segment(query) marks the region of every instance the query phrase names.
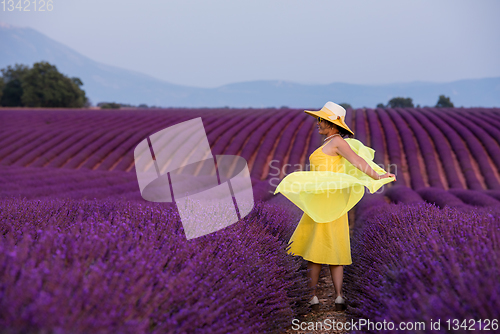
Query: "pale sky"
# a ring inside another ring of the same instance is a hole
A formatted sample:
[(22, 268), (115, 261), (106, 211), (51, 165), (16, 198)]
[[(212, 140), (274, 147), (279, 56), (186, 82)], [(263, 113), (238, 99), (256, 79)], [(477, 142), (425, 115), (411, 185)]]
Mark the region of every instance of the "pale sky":
[(301, 83), (324, 84), (335, 82), (359, 84), (377, 84), (418, 81), (446, 82), (457, 80), (500, 76), (500, 0), (354, 0), (210, 0), (147, 0), (53, 0), (53, 11), (35, 12), (32, 4), (29, 12), (15, 10), (11, 12), (0, 3), (0, 21), (18, 26), (31, 27), (53, 39), (98, 62), (140, 72), (171, 83), (199, 87), (215, 87), (230, 83), (257, 80), (283, 80)]

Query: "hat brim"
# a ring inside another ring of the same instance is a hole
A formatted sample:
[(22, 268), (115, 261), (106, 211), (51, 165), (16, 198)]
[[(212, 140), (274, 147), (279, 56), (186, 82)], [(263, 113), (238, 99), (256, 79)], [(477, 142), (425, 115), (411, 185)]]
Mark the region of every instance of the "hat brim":
[(304, 112), (317, 118), (318, 117), (320, 117), (316, 114), (322, 111), (321, 110), (317, 111), (314, 111), (304, 110)]
[(339, 118), (335, 120), (332, 120), (328, 118), (331, 115), (326, 115), (322, 110), (316, 111), (314, 111), (304, 110), (305, 113), (310, 115), (316, 118), (320, 117), (326, 120), (327, 121), (337, 125), (343, 128), (348, 131), (353, 135), (354, 135), (354, 133), (347, 125), (343, 119), (344, 118)]

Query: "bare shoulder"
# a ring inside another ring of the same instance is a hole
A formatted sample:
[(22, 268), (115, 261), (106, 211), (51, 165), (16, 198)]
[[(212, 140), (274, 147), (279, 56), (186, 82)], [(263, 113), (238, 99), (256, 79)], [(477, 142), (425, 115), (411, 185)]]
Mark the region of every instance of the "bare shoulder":
[(341, 137), (339, 136), (334, 136), (324, 147), (324, 152), (327, 154), (334, 156), (339, 155), (338, 150), (339, 147), (344, 147), (344, 145), (348, 145), (346, 141)]
[(327, 147), (336, 148), (336, 147), (348, 145), (348, 144), (345, 140), (345, 139), (339, 136), (334, 136), (331, 141), (329, 141), (325, 147)]
[(335, 141), (334, 145), (337, 147), (351, 147), (347, 141), (343, 138), (339, 136), (340, 137), (338, 137), (334, 139)]
[(332, 144), (331, 145), (328, 149), (331, 155), (340, 155), (348, 159), (354, 158), (356, 154), (355, 153), (352, 149), (348, 142), (343, 138), (341, 137), (337, 137), (328, 144)]

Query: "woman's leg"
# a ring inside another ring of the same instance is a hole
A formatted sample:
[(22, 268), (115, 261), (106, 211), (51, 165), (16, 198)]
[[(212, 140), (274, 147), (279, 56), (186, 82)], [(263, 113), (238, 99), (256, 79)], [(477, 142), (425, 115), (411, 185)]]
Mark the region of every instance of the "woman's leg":
[(332, 279), (336, 294), (336, 297), (340, 296), (344, 296), (342, 294), (343, 272), (343, 265), (329, 265)]
[(310, 287), (314, 288), (313, 289), (313, 296), (316, 295), (316, 289), (319, 278), (320, 273), (322, 268), (322, 264), (315, 263), (310, 261), (308, 261), (307, 267), (308, 271), (307, 272), (307, 277), (311, 279), (310, 283)]

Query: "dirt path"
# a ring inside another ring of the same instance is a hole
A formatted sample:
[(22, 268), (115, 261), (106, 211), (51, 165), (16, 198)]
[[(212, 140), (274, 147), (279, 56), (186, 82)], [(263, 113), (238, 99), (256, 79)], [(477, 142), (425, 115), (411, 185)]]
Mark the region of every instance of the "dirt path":
[[(320, 302), (320, 310), (317, 312), (311, 312), (303, 316), (297, 316), (295, 321), (286, 329), (281, 334), (302, 334), (345, 333), (349, 333), (349, 331), (343, 330), (335, 330), (332, 325), (338, 322), (344, 323), (349, 321), (345, 313), (347, 311), (335, 311), (335, 307), (334, 303), (335, 297), (333, 284), (328, 265), (323, 264), (318, 283), (316, 294)], [(324, 324), (329, 324), (331, 328), (325, 327), (321, 331), (320, 323)], [(310, 321), (315, 329), (307, 329), (310, 325)], [(305, 330), (294, 329), (301, 325)], [(325, 322), (326, 319), (330, 319), (329, 320)]]

